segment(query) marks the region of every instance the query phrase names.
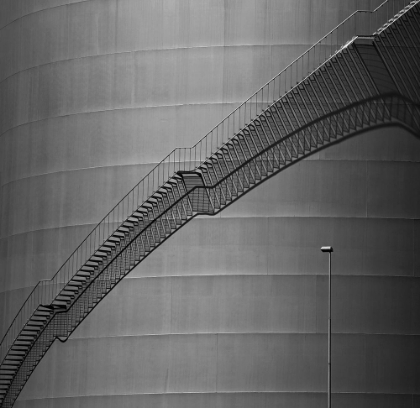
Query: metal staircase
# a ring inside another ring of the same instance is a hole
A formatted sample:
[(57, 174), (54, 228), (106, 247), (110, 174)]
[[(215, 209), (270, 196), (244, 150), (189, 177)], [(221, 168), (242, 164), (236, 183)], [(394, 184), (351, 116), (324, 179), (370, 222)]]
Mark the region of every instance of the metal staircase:
[[(69, 258), (51, 280), (39, 282), (20, 310), (3, 339), (0, 348), (0, 407), (11, 407), (34, 369), (56, 338), (64, 342), (93, 309), (117, 283), (171, 235), (198, 214), (214, 215), (268, 178), (309, 155), (341, 140), (375, 127), (399, 125), (420, 137), (420, 0), (410, 3), (390, 19), (385, 10), (391, 4), (387, 0), (374, 12), (360, 11), (352, 15), (256, 93), (192, 148), (176, 149), (139, 183), (98, 225)], [(358, 37), (348, 30), (348, 26), (362, 29), (355, 23), (362, 17), (369, 30), (379, 21), (386, 22), (374, 35)]]

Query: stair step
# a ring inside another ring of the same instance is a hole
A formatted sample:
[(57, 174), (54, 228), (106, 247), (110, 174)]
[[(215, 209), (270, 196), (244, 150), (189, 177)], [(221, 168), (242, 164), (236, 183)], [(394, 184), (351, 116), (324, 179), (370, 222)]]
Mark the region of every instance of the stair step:
[(4, 361), (8, 361), (21, 362), (24, 360), (23, 355), (22, 358), (10, 357), (10, 355), (9, 355), (5, 357)]
[(35, 322), (39, 322), (44, 323), (47, 321), (48, 321), (52, 314), (51, 311), (47, 314), (44, 314), (44, 313), (37, 310), (36, 310), (32, 316), (31, 317), (31, 321)]
[(113, 245), (110, 243), (114, 243), (116, 245), (120, 243), (121, 239), (118, 237), (113, 235), (116, 235), (114, 234), (108, 238), (106, 243), (102, 244), (105, 245)]
[(49, 309), (45, 308), (46, 307), (42, 305), (38, 305), (40, 306), (36, 309), (36, 313), (37, 312), (43, 315), (46, 315), (51, 313)]
[(56, 300), (58, 298), (63, 298), (68, 300), (70, 299), (74, 299), (75, 296), (74, 291), (71, 291), (71, 293), (63, 293), (64, 289), (56, 296)]
[(57, 311), (62, 311), (67, 309), (68, 308), (60, 303), (62, 302), (58, 302), (52, 301), (54, 302), (50, 305), (44, 305), (42, 306), (48, 308), (54, 312)]
[(26, 353), (27, 349), (27, 346), (25, 345), (15, 344), (15, 343), (11, 346), (10, 350), (17, 351), (25, 351)]
[(12, 379), (13, 379), (15, 372), (16, 371), (8, 367), (0, 368), (0, 374), (5, 380), (4, 376), (5, 377)]
[(22, 356), (26, 354), (26, 351), (22, 350), (20, 350), (18, 351), (20, 352), (16, 352), (19, 350), (14, 350), (16, 351), (14, 352), (10, 351), (9, 350), (8, 355), (17, 356)]
[[(94, 253), (90, 258), (88, 262), (91, 264), (88, 266), (93, 266), (98, 267), (101, 263), (102, 265), (103, 260), (107, 258), (107, 255), (104, 254), (102, 255), (98, 253)], [(88, 270), (86, 267), (85, 270)]]
[(17, 345), (21, 345), (22, 346), (32, 344), (32, 340), (30, 339), (25, 339), (19, 338), (15, 339), (15, 341), (16, 346)]
[(32, 316), (28, 322), (29, 323), (26, 323), (25, 327), (32, 327), (39, 328), (44, 326), (45, 321), (38, 320), (34, 320), (33, 321)]
[(93, 275), (79, 274), (78, 273), (73, 276), (72, 277), (68, 284), (74, 284), (75, 286), (80, 285), (78, 286), (83, 287), (85, 283), (90, 281)]
[(7, 368), (10, 367), (12, 368), (13, 367), (15, 368), (21, 365), (20, 363), (16, 362), (7, 362), (3, 361), (2, 366), (3, 367)]
[[(31, 322), (33, 321), (31, 320), (29, 320), (28, 323), (25, 324), (22, 329), (23, 330), (30, 332), (38, 332), (40, 328), (41, 328), (45, 325), (43, 323), (39, 324), (35, 324)], [(31, 323), (29, 323), (30, 321)]]
[(71, 281), (70, 282), (66, 284), (65, 289), (64, 287), (63, 291), (72, 293), (70, 294), (72, 295), (77, 294), (79, 292), (80, 288), (83, 285), (77, 285), (70, 283)]
[(80, 276), (89, 277), (93, 275), (93, 272), (89, 272), (84, 270), (79, 270), (76, 274), (75, 276)]

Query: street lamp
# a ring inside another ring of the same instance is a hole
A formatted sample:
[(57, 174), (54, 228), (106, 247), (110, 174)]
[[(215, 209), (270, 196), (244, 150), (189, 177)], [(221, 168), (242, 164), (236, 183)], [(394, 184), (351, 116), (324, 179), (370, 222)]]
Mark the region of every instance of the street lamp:
[(331, 254), (333, 251), (333, 247), (329, 246), (323, 246), (320, 251), (324, 252), (329, 253), (329, 273), (328, 306), (328, 404), (328, 408), (331, 408)]

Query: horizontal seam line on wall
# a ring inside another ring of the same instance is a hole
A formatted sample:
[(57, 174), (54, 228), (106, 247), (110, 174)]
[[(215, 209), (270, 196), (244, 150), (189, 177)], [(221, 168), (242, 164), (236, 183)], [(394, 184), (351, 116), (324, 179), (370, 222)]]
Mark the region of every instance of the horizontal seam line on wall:
[[(200, 218), (196, 217), (196, 219), (206, 219), (210, 220), (219, 221), (223, 219), (240, 219), (244, 218), (251, 219), (265, 219), (269, 218), (292, 219), (306, 219), (310, 218), (323, 220), (328, 219), (338, 219), (347, 220), (351, 219), (362, 220), (367, 220), (365, 219), (374, 220), (401, 221), (406, 222), (419, 221), (420, 219), (416, 218), (409, 218), (387, 217), (369, 217), (367, 218), (363, 215), (357, 216), (316, 216), (306, 215), (300, 216), (292, 215), (288, 216), (280, 215), (275, 215), (260, 217), (251, 216), (247, 215), (241, 216), (227, 216), (218, 218), (204, 215)], [(69, 225), (59, 226), (29, 230), (12, 234), (2, 237), (0, 237), (0, 241), (9, 239), (17, 236), (35, 232), (77, 227), (82, 226), (96, 226), (98, 223), (86, 223), (82, 224), (73, 224)]]
[(87, 167), (83, 167), (75, 169), (60, 170), (43, 173), (36, 174), (23, 177), (11, 180), (8, 181), (0, 186), (2, 188), (12, 183), (30, 179), (40, 177), (56, 174), (65, 173), (69, 173), (81, 171), (100, 169), (105, 169), (119, 167), (124, 167), (148, 165), (157, 165), (161, 162), (141, 162), (143, 163), (120, 164), (107, 165)]
[(93, 54), (77, 57), (51, 61), (28, 67), (4, 77), (0, 82), (0, 86), (4, 82), (13, 77), (27, 71), (55, 64), (90, 58), (105, 57), (116, 55), (147, 52), (165, 51), (163, 52), (178, 50), (203, 49), (224, 48), (254, 47), (268, 47), (291, 46), (307, 46), (308, 50), (311, 46), (310, 44), (298, 44), (292, 43), (294, 44), (225, 44), (203, 45), (176, 47), (142, 49), (138, 49), (125, 51), (118, 51), (110, 53)]
[[(261, 273), (243, 274), (236, 273), (234, 274), (193, 274), (177, 275), (173, 274), (169, 275), (158, 275), (136, 276), (132, 276), (128, 275), (124, 277), (124, 280), (133, 279), (156, 279), (179, 278), (185, 279), (192, 278), (220, 278), (222, 277), (227, 278), (240, 277), (244, 278), (249, 277), (258, 277), (262, 278), (273, 277), (306, 277), (310, 278), (327, 277), (326, 273), (311, 274), (299, 273), (294, 274), (290, 273), (272, 274)], [(352, 274), (340, 274), (334, 276), (337, 278), (353, 278), (358, 279), (362, 278), (395, 279), (408, 279), (413, 280), (420, 279), (420, 276), (406, 275), (385, 275), (363, 274), (358, 275)], [(0, 294), (5, 294), (24, 289), (32, 289), (35, 285), (31, 286), (26, 286), (0, 291)]]
[(25, 14), (21, 15), (13, 20), (5, 24), (4, 26), (0, 27), (0, 31), (7, 27), (8, 26), (23, 18), (48, 10), (50, 10), (63, 7), (90, 1), (91, 0), (82, 0), (74, 2), (62, 4), (60, 5), (49, 7), (41, 9)]
[(166, 105), (157, 105), (139, 106), (119, 108), (104, 109), (100, 110), (81, 112), (69, 113), (55, 116), (51, 116), (30, 121), (18, 124), (7, 129), (0, 134), (0, 138), (4, 136), (5, 134), (14, 130), (20, 127), (30, 125), (36, 123), (53, 119), (64, 118), (79, 115), (85, 115), (127, 110), (127, 111), (145, 109), (172, 108), (177, 108), (187, 106), (194, 106), (223, 105), (233, 105), (240, 104), (244, 101), (227, 101), (221, 102), (215, 101), (213, 102), (203, 102), (185, 103)]
[[(201, 391), (167, 392), (154, 392), (115, 394), (117, 393), (109, 394), (93, 394), (85, 395), (63, 396), (50, 397), (32, 398), (20, 398), (19, 401), (34, 401), (49, 400), (70, 399), (74, 398), (83, 399), (101, 397), (107, 398), (141, 396), (160, 396), (183, 395), (209, 395), (226, 394), (228, 395), (247, 394), (308, 394), (325, 395), (325, 391), (307, 391), (303, 390), (295, 391), (290, 391), (286, 390), (276, 391), (267, 390), (261, 391), (256, 390), (254, 391), (244, 390), (240, 391), (236, 390), (234, 391)], [(394, 396), (399, 395), (403, 396), (412, 395), (416, 396), (420, 394), (416, 393), (402, 393), (368, 392), (357, 392), (333, 391), (332, 393), (336, 395), (341, 394), (369, 395)]]
[[(230, 335), (234, 336), (239, 335), (269, 335), (292, 336), (300, 335), (301, 336), (310, 336), (327, 335), (327, 331), (316, 331), (300, 332), (296, 331), (284, 332), (264, 331), (236, 332), (225, 332), (222, 331), (218, 332), (178, 332), (162, 333), (140, 334), (129, 334), (88, 337), (71, 337), (66, 341), (73, 341), (117, 339), (132, 338), (154, 337), (185, 336), (205, 336), (226, 335)], [(420, 337), (420, 333), (396, 333), (356, 332), (337, 332), (333, 331), (332, 336), (337, 335), (360, 336), (387, 336), (410, 337)]]

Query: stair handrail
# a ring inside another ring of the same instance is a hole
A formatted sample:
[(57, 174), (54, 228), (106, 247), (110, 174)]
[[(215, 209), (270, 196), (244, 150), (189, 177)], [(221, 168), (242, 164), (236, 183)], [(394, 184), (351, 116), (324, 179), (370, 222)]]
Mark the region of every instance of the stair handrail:
[[(0, 363), (3, 361), (9, 349), (26, 323), (40, 304), (50, 304), (64, 286), (117, 229), (119, 225), (164, 185), (179, 170), (192, 170), (213, 154), (218, 148), (232, 137), (263, 109), (289, 91), (299, 82), (307, 77), (332, 55), (358, 34), (373, 34), (372, 26), (377, 30), (399, 11), (394, 9), (395, 1), (386, 0), (373, 10), (356, 10), (306, 51), (287, 66), (246, 100), (237, 107), (193, 146), (189, 148), (175, 148), (128, 192), (94, 228), (65, 261), (52, 278), (39, 281), (32, 290), (6, 331), (0, 344)], [(356, 20), (363, 15), (367, 17), (368, 23), (362, 22), (368, 33), (361, 33)], [(404, 7), (414, 2), (408, 0), (402, 0)], [(351, 35), (345, 30), (354, 24), (353, 30)], [(386, 16), (379, 16), (382, 11)], [(307, 65), (304, 70), (305, 57)], [(392, 3), (392, 11), (388, 6)]]

